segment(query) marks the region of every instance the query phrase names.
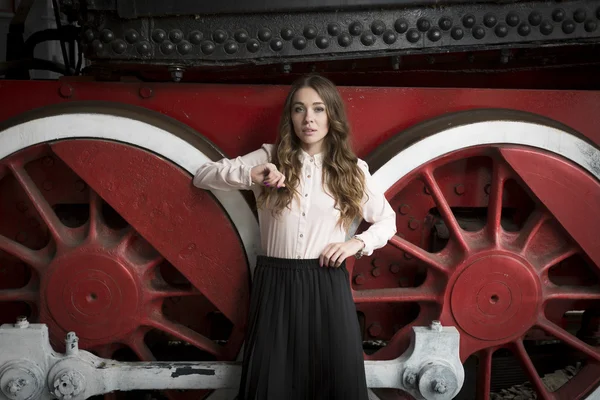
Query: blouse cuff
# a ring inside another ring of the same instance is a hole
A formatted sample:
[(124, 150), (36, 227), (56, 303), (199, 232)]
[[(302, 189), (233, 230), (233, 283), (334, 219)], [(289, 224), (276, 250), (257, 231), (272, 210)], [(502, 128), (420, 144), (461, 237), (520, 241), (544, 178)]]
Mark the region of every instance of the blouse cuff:
[(364, 232), (362, 233), (354, 236), (358, 238), (364, 242), (364, 247), (362, 250), (362, 254), (365, 256), (369, 256), (373, 253), (374, 249), (374, 247), (372, 243), (372, 239), (368, 233), (369, 232)]
[(244, 180), (242, 183), (243, 184), (248, 187), (250, 187), (254, 184), (252, 180), (251, 173), (253, 167), (244, 165), (243, 167), (242, 165), (242, 176)]

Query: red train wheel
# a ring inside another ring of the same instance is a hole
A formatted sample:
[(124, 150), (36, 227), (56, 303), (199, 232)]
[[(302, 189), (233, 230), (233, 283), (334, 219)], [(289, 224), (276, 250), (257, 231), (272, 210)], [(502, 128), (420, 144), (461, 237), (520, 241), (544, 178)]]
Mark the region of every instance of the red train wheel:
[[(0, 223), (0, 250), (2, 273), (8, 278), (0, 280), (1, 323), (11, 322), (17, 314), (28, 314), (31, 320), (48, 324), (53, 346), (61, 351), (66, 332), (75, 331), (80, 339), (80, 346), (106, 358), (129, 360), (233, 360), (242, 346), (248, 298), (249, 266), (244, 249), (254, 249), (253, 238), (257, 237), (257, 225), (250, 209), (240, 194), (214, 196), (191, 185), (191, 172), (205, 161), (223, 157), (208, 142), (176, 123), (143, 111), (99, 106), (82, 108), (78, 106), (47, 111), (0, 133), (0, 174), (1, 208), (5, 216)], [(201, 398), (205, 393), (189, 392), (166, 392), (168, 399)]]
[[(367, 356), (372, 359), (388, 359), (396, 357), (406, 349), (411, 327), (439, 319), (446, 325), (456, 327), (461, 334), (461, 357), (464, 362), (474, 358), (478, 375), (469, 388), (478, 399), (489, 399), (493, 388), (492, 361), (495, 352), (510, 352), (521, 366), (525, 377), (541, 399), (580, 399), (596, 392), (600, 374), (598, 336), (588, 335), (590, 318), (582, 318), (583, 314), (597, 314), (600, 304), (600, 250), (595, 232), (600, 220), (600, 151), (566, 128), (539, 118), (514, 112), (484, 110), (453, 115), (423, 124), (395, 138), (372, 155), (370, 164), (376, 171), (374, 175), (397, 211), (398, 233), (387, 246), (372, 257), (357, 261), (353, 271), (355, 298), (367, 339), (383, 339), (387, 345)], [(553, 343), (551, 359), (562, 358), (566, 364), (580, 362), (583, 367), (570, 381), (557, 389), (546, 384), (542, 378), (548, 371), (539, 355), (540, 343)]]

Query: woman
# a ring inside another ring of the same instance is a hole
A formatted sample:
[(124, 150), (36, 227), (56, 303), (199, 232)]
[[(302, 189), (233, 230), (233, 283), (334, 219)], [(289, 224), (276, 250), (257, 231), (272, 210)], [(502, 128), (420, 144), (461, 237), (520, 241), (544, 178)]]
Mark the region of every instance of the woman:
[[(367, 400), (367, 394), (361, 336), (344, 261), (351, 256), (369, 255), (376, 249), (384, 246), (396, 231), (395, 214), (381, 191), (375, 187), (366, 163), (355, 156), (349, 145), (349, 129), (342, 99), (333, 83), (319, 75), (310, 75), (295, 81), (287, 97), (279, 127), (279, 139), (275, 145), (263, 145), (261, 149), (236, 159), (208, 163), (200, 167), (194, 178), (194, 185), (206, 189), (227, 190), (248, 189), (254, 191), (257, 201), (263, 255), (259, 256), (254, 276), (239, 398), (243, 400)], [(373, 224), (366, 231), (347, 240), (347, 233), (353, 221), (361, 218)]]

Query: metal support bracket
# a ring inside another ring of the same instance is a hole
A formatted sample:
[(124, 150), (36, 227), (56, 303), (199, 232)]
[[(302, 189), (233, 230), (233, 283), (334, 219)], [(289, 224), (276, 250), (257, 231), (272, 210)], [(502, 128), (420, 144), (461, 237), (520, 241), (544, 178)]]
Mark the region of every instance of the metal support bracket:
[[(13, 325), (4, 324), (0, 328), (0, 390), (0, 400), (44, 400), (49, 399), (82, 400), (93, 396), (116, 391), (186, 389), (232, 389), (238, 387), (241, 374), (241, 364), (234, 362), (122, 362), (100, 358), (86, 351), (78, 350), (78, 337), (73, 332), (67, 333), (65, 354), (56, 353), (49, 344), (47, 325), (41, 324), (30, 324), (22, 317)], [(442, 400), (450, 399), (457, 395), (464, 383), (464, 371), (459, 356), (459, 334), (455, 327), (443, 327), (435, 320), (430, 327), (414, 327), (411, 344), (408, 350), (397, 359), (386, 361), (366, 361), (365, 365), (368, 387), (373, 388), (396, 388), (410, 393), (415, 399)]]

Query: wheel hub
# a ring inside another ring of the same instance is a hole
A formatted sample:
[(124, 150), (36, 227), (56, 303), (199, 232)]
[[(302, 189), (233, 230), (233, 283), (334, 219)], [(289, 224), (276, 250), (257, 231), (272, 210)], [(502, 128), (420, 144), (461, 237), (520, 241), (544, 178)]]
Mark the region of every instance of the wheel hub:
[(92, 248), (85, 251), (79, 251), (57, 258), (50, 267), (45, 292), (48, 309), (55, 322), (63, 329), (76, 331), (80, 339), (96, 343), (113, 341), (115, 337), (121, 337), (135, 328), (134, 324), (138, 301), (138, 289), (136, 281), (128, 268), (114, 258), (101, 254), (92, 254)]
[(451, 307), (456, 320), (465, 332), (479, 339), (489, 341), (500, 340), (526, 332), (531, 326), (537, 313), (539, 288), (537, 278), (525, 264), (521, 261), (506, 255), (492, 255), (479, 258), (466, 267), (459, 276), (452, 290)]

